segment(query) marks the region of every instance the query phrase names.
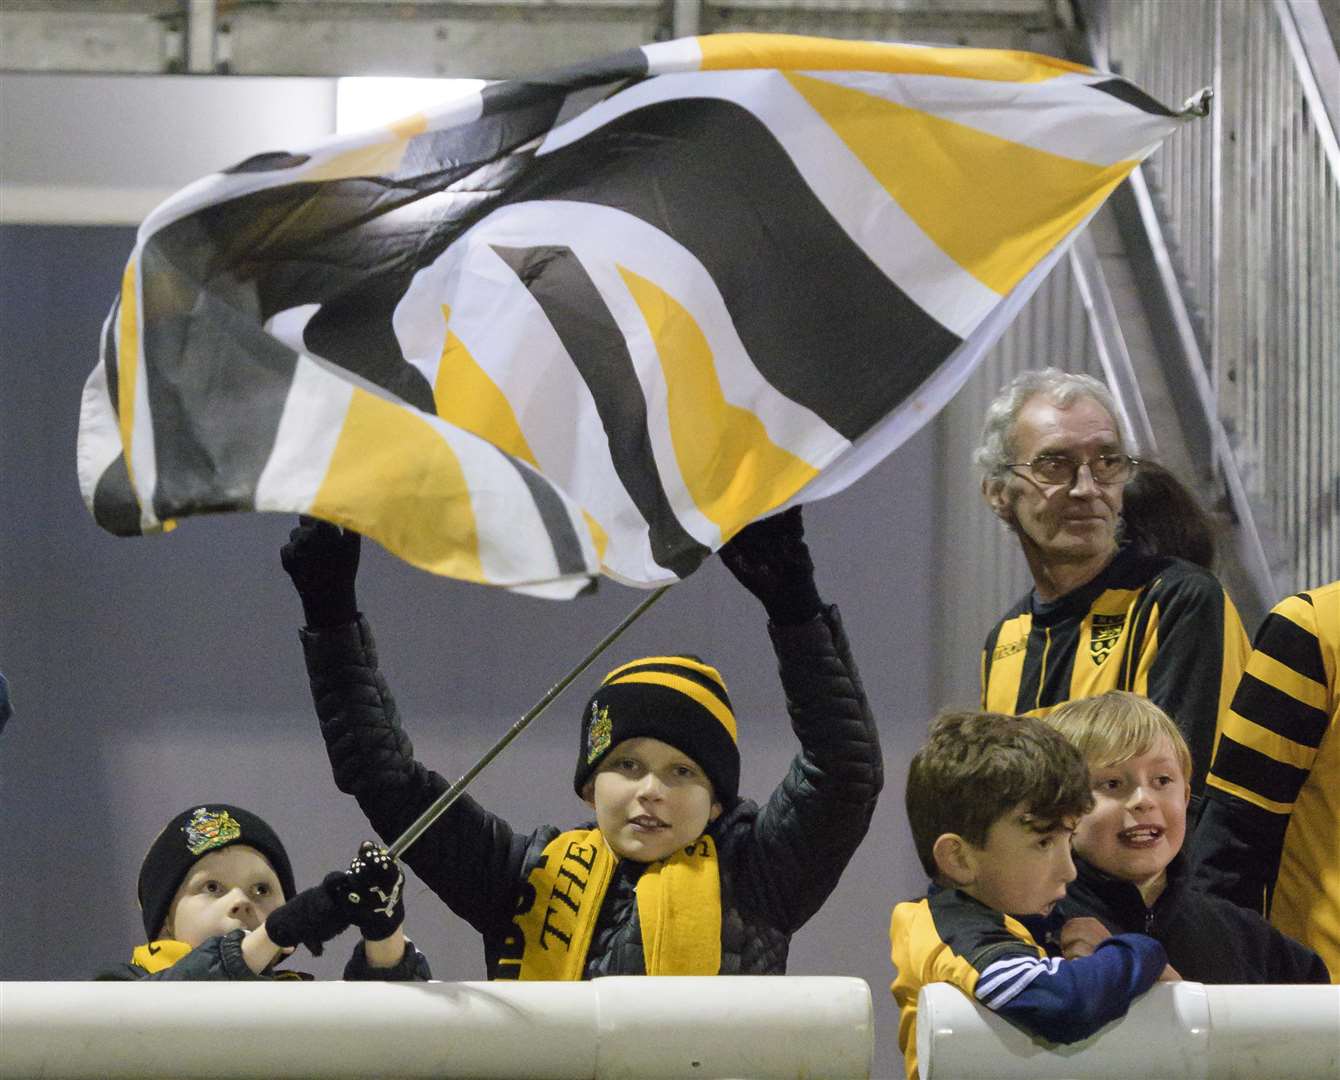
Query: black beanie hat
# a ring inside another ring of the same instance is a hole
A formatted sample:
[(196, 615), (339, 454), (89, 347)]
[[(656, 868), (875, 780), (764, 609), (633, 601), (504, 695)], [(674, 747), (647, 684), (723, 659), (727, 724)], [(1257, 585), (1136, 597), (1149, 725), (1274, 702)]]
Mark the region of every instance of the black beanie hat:
[(645, 657), (620, 666), (608, 674), (587, 705), (582, 721), (580, 751), (573, 785), (579, 796), (607, 753), (624, 740), (639, 737), (653, 738), (679, 749), (701, 767), (713, 786), (714, 800), (729, 808), (737, 799), (740, 765), (735, 716), (720, 672), (692, 655)]
[(296, 894), (293, 872), (287, 853), (274, 831), (258, 816), (238, 807), (220, 803), (207, 803), (183, 811), (170, 820), (151, 845), (142, 863), (138, 881), (138, 898), (147, 939), (154, 940), (163, 926), (176, 893), (194, 863), (208, 853), (235, 844), (250, 846), (258, 851), (268, 860), (278, 879), (286, 901)]

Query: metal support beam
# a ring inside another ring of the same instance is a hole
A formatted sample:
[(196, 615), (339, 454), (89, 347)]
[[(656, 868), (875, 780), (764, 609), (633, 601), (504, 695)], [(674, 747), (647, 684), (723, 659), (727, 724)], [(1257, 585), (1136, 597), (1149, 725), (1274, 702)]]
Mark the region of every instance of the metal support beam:
[(1284, 39), (1292, 55), (1300, 82), (1333, 175), (1340, 178), (1340, 141), (1337, 137), (1337, 130), (1340, 126), (1340, 59), (1329, 35), (1325, 16), (1316, 0), (1276, 0), (1275, 9)]
[(215, 69), (215, 47), (217, 31), (216, 12), (216, 0), (189, 0), (186, 46), (186, 67), (188, 72), (195, 74), (213, 73)]
[(1141, 167), (1137, 167), (1112, 196), (1112, 206), (1118, 217), (1156, 338), (1163, 346), (1163, 365), (1193, 457), (1212, 463), (1234, 522), (1233, 539), (1236, 557), (1250, 594), (1234, 594), (1246, 625), (1255, 626), (1278, 598), (1271, 563), (1266, 553), (1238, 466), (1219, 416), (1216, 398), (1208, 375), (1205, 360), (1164, 239), (1161, 223)]
[(1062, 0), (411, 0), (81, 0), (0, 0), (0, 72), (53, 71), (89, 73), (218, 73), (289, 76), (397, 75), (401, 76), (505, 78), (546, 70), (663, 39), (734, 30), (953, 43), (983, 47), (1050, 49), (1051, 36), (1066, 29)]
[(1097, 351), (1108, 385), (1116, 399), (1124, 430), (1133, 441), (1138, 454), (1157, 455), (1157, 442), (1132, 360), (1090, 230), (1086, 227), (1076, 237), (1070, 250), (1071, 266), (1082, 301), (1087, 312)]
[(702, 22), (702, 0), (674, 0), (673, 12), (672, 37), (677, 38), (695, 36), (700, 33)]

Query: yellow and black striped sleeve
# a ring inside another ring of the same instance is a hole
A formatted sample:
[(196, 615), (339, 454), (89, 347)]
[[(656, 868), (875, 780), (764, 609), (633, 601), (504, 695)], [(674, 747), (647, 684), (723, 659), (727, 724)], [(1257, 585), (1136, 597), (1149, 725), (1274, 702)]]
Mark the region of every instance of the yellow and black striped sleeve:
[(1340, 632), (1340, 587), (1340, 582), (1287, 598), (1270, 611), (1257, 636), (1253, 651), (1221, 727), (1209, 785), (1209, 798), (1195, 842), (1197, 876), (1210, 890), (1256, 910), (1265, 910), (1278, 868), (1287, 828), (1301, 790), (1312, 772), (1325, 737), (1337, 725), (1340, 709), (1335, 682)]

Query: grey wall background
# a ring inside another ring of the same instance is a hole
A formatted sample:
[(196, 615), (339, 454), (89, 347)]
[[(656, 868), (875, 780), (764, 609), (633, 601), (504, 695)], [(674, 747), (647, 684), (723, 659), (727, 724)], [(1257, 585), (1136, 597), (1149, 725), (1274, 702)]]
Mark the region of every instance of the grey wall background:
[[(121, 540), (100, 532), (83, 508), (75, 481), (74, 452), (81, 385), (95, 362), (98, 332), (134, 238), (127, 227), (0, 226), (0, 668), (9, 678), (16, 710), (0, 746), (0, 980), (76, 979), (125, 956), (142, 937), (133, 889), (140, 858), (163, 821), (196, 800), (228, 800), (250, 807), (268, 819), (289, 845), (301, 886), (345, 862), (368, 831), (354, 802), (333, 788), (311, 705), (297, 635), (301, 609), (277, 560), (290, 520), (266, 515), (189, 520), (170, 535)], [(956, 600), (933, 589), (942, 546), (934, 517), (936, 434), (928, 429), (846, 493), (807, 508), (807, 525), (824, 596), (840, 603), (881, 731), (889, 780), (869, 836), (827, 906), (793, 941), (792, 974), (851, 973), (869, 981), (877, 1012), (877, 1076), (900, 1074), (886, 932), (890, 905), (923, 889), (901, 810), (902, 774), (936, 706), (934, 627)], [(431, 577), (366, 544), (359, 596), (377, 631), (385, 668), (422, 760), (450, 776), (461, 772), (643, 595), (608, 582), (591, 598), (555, 604)], [(623, 658), (665, 649), (697, 651), (722, 668), (741, 717), (744, 794), (763, 800), (782, 775), (794, 748), (759, 605), (713, 560), (673, 591), (478, 781), (477, 797), (518, 827), (583, 821), (583, 806), (570, 791), (579, 709), (601, 674)], [(482, 950), (473, 932), (411, 878), (408, 929), (444, 980), (483, 977)], [(353, 936), (302, 967), (334, 978)], [(975, 681), (975, 654), (952, 662), (966, 687)]]

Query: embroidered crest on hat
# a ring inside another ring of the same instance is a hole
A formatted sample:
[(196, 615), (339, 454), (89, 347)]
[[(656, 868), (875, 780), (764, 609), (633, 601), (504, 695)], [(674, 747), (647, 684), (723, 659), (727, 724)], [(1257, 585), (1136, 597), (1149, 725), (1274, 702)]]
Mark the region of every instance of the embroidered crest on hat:
[(597, 761), (611, 746), (612, 725), (608, 707), (599, 706), (594, 700), (591, 704), (591, 722), (589, 727), (587, 759), (588, 765)]
[(181, 826), (186, 838), (187, 846), (192, 855), (198, 856), (207, 851), (237, 841), (242, 835), (241, 826), (227, 810), (213, 811), (203, 806), (196, 809), (189, 820)]

